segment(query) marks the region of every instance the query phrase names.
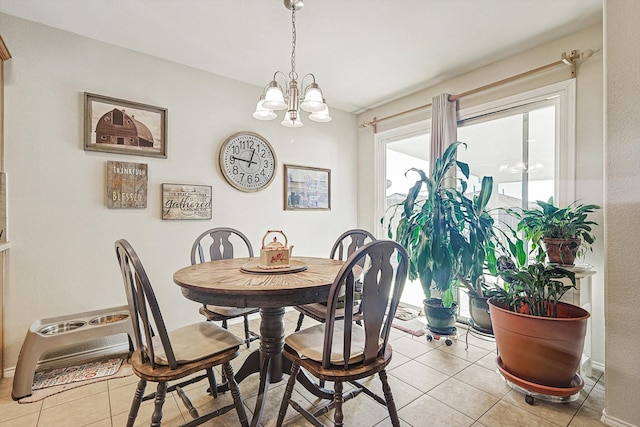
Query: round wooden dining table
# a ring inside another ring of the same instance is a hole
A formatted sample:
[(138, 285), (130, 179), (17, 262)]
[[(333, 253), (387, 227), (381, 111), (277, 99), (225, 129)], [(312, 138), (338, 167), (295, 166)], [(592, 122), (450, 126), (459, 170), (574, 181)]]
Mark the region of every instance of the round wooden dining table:
[[(181, 289), (183, 296), (199, 303), (242, 308), (249, 307), (256, 307), (260, 309), (261, 320), (260, 329), (260, 349), (253, 352), (236, 374), (236, 380), (240, 382), (249, 375), (256, 372), (260, 372), (260, 383), (256, 405), (251, 425), (255, 426), (259, 425), (269, 385), (282, 380), (284, 371), (290, 369), (290, 364), (282, 355), (284, 344), (284, 315), (286, 307), (326, 301), (332, 284), (344, 261), (324, 258), (306, 257), (296, 257), (291, 260), (291, 268), (287, 270), (263, 270), (255, 268), (259, 257), (225, 259), (192, 265), (176, 271), (173, 276), (174, 281)], [(333, 392), (317, 386), (301, 370), (297, 380), (316, 396), (325, 399), (332, 399)], [(219, 387), (219, 391), (225, 391), (224, 387)]]

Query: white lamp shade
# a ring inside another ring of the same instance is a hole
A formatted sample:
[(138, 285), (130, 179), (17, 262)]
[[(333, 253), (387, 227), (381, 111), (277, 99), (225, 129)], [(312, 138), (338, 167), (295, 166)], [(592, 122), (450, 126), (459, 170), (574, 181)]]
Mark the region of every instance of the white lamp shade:
[(264, 107), (264, 98), (258, 101), (255, 112), (253, 113), (253, 117), (259, 120), (274, 120), (277, 116), (275, 112), (269, 109)]
[(285, 103), (283, 94), (281, 89), (277, 86), (270, 86), (267, 90), (265, 96), (263, 107), (272, 110), (282, 110), (288, 107), (286, 103)]
[(317, 112), (321, 111), (325, 108), (326, 104), (324, 102), (322, 93), (318, 86), (313, 83), (307, 90), (303, 101), (300, 106), (304, 111), (311, 112)]
[(325, 103), (323, 110), (316, 112), (314, 112), (309, 115), (309, 119), (316, 122), (329, 122), (333, 119), (332, 118), (329, 113), (328, 107), (327, 107)]
[(303, 123), (299, 120), (298, 116), (297, 111), (293, 110), (292, 111), (288, 111), (285, 115), (284, 119), (281, 123), (282, 125), (286, 127), (293, 128), (302, 127)]

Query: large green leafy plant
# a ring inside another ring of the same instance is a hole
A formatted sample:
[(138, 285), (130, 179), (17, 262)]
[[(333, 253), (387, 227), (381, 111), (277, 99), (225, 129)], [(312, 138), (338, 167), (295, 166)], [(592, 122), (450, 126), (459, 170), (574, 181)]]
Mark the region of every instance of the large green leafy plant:
[[(494, 179), (484, 176), (479, 193), (472, 198), (465, 196), (469, 174), (469, 165), (456, 160), (456, 152), (462, 142), (456, 142), (447, 148), (441, 158), (436, 158), (431, 178), (423, 170), (413, 168), (408, 171), (417, 173), (419, 178), (409, 191), (404, 201), (392, 207), (395, 211), (387, 226), (388, 237), (396, 239), (407, 250), (409, 257), (409, 276), (411, 280), (419, 279), (426, 299), (430, 299), (432, 289), (439, 291), (444, 306), (449, 307), (453, 301), (453, 286), (458, 282), (471, 291), (482, 294), (481, 279), (485, 266), (494, 272), (496, 263), (493, 225), (494, 221), (486, 209), (491, 195)], [(399, 211), (400, 213), (394, 236), (393, 221)], [(453, 180), (454, 167), (463, 176)], [(446, 185), (449, 181), (457, 185)]]
[(598, 224), (588, 219), (588, 215), (601, 207), (593, 204), (579, 204), (575, 202), (563, 208), (555, 206), (551, 197), (547, 202), (535, 201), (540, 209), (531, 209), (519, 211), (512, 210), (511, 212), (519, 221), (517, 229), (524, 232), (525, 238), (532, 243), (531, 250), (543, 251), (541, 243), (543, 238), (575, 239), (574, 238), (582, 239), (584, 245), (589, 248), (596, 239), (591, 227)]

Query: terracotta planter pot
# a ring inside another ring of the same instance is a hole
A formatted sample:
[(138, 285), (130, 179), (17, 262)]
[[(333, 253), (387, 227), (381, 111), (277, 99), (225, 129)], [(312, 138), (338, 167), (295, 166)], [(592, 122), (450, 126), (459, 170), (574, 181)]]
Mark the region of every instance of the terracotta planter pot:
[(543, 240), (549, 261), (551, 263), (566, 265), (574, 265), (576, 255), (581, 243), (581, 239), (578, 238), (572, 239), (548, 238), (544, 237)]
[(490, 314), (498, 351), (505, 369), (514, 376), (533, 383), (553, 387), (570, 387), (580, 364), (589, 313), (580, 307), (560, 302), (558, 306), (558, 318), (539, 317), (510, 311), (504, 306), (489, 298)]

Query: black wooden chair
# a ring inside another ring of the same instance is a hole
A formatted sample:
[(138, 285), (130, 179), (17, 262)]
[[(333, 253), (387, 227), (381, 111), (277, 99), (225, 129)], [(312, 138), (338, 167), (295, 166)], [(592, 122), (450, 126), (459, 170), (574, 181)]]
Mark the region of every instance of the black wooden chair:
[[(392, 359), (392, 350), (388, 342), (392, 323), (406, 279), (408, 262), (406, 252), (398, 243), (388, 240), (379, 240), (365, 245), (349, 257), (337, 275), (330, 290), (326, 322), (286, 336), (283, 354), (292, 364), (290, 375), (282, 401), (276, 425), (281, 427), (289, 405), (302, 414), (308, 421), (317, 426), (322, 426), (317, 417), (335, 407), (334, 418), (335, 426), (343, 426), (343, 403), (357, 396), (363, 392), (388, 408), (392, 425), (399, 426), (399, 420), (385, 369)], [(334, 399), (312, 413), (291, 399), (297, 375), (302, 366), (308, 373), (321, 380), (334, 382)], [(355, 284), (354, 269), (363, 262), (361, 316), (356, 317), (362, 321), (362, 326), (357, 323), (354, 311)], [(382, 383), (384, 399), (356, 381), (368, 377), (377, 372)], [(344, 319), (335, 319), (338, 302), (343, 286), (345, 302)], [(347, 394), (343, 394), (343, 382), (351, 383), (355, 388)]]
[[(339, 236), (332, 248), (330, 254), (330, 258), (340, 260), (344, 260), (365, 244), (376, 240), (374, 236), (368, 231), (361, 229), (351, 229)], [(319, 322), (325, 322), (327, 314), (327, 307), (326, 303), (314, 303), (310, 304), (293, 307), (300, 312), (295, 330), (296, 332), (301, 329), (305, 316), (308, 316)], [(344, 308), (337, 308), (335, 315), (339, 318), (343, 318)]]
[[(121, 270), (135, 335), (134, 350), (131, 359), (132, 371), (140, 378), (128, 416), (127, 427), (133, 426), (142, 401), (153, 398), (155, 405), (151, 420), (151, 426), (161, 426), (162, 410), (167, 392), (176, 390), (189, 411), (194, 420), (185, 425), (192, 426), (199, 425), (230, 410), (235, 408), (242, 426), (248, 426), (247, 417), (230, 361), (238, 356), (243, 340), (224, 329), (210, 322), (205, 321), (185, 326), (172, 331), (167, 331), (153, 290), (147, 275), (137, 254), (126, 240), (118, 240), (115, 244), (116, 254)], [(181, 387), (208, 377), (211, 388), (215, 390), (215, 380), (213, 376), (213, 366), (222, 365), (233, 399), (233, 404), (201, 416), (191, 403)], [(151, 395), (143, 396), (148, 381), (157, 382), (157, 391)], [(167, 382), (184, 380), (170, 387)], [(204, 371), (204, 375), (193, 377), (192, 374)]]
[[(191, 249), (190, 259), (192, 265), (204, 262), (217, 260), (234, 258), (237, 252), (239, 252), (248, 257), (253, 257), (253, 249), (251, 244), (247, 237), (239, 231), (232, 228), (222, 227), (210, 229), (204, 232), (197, 237), (194, 242)], [(226, 321), (243, 316), (244, 322), (245, 343), (248, 349), (252, 341), (259, 339), (259, 335), (251, 331), (250, 332), (248, 316), (258, 312), (259, 308), (240, 308), (211, 305), (203, 305), (198, 311), (210, 321), (218, 321), (222, 322), (222, 327), (227, 329), (228, 325)]]

